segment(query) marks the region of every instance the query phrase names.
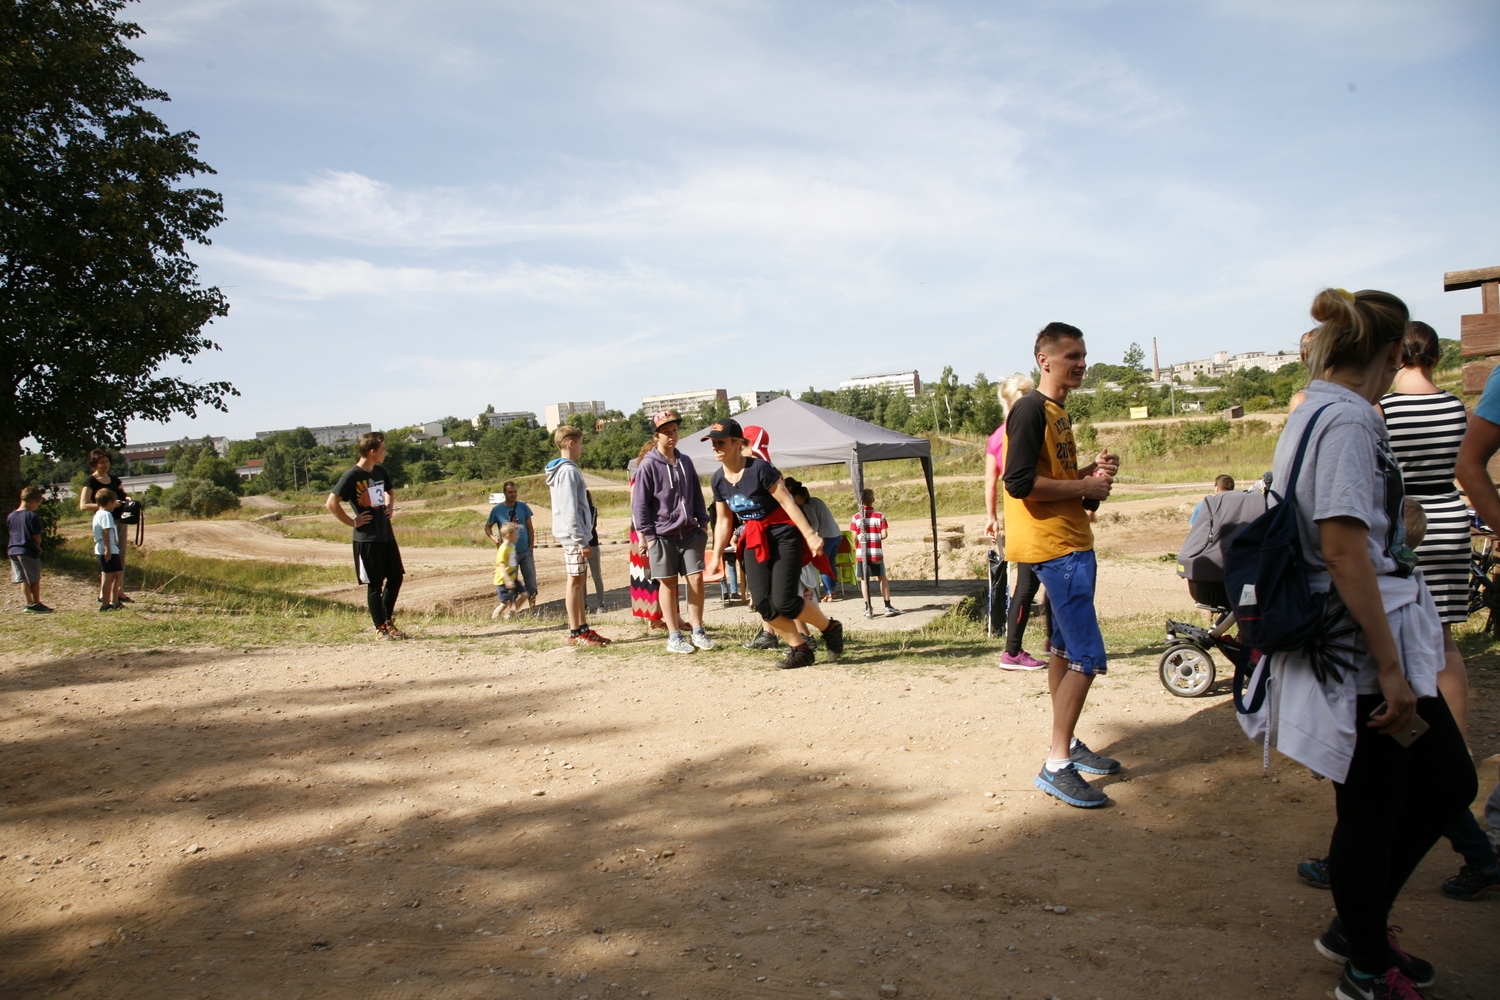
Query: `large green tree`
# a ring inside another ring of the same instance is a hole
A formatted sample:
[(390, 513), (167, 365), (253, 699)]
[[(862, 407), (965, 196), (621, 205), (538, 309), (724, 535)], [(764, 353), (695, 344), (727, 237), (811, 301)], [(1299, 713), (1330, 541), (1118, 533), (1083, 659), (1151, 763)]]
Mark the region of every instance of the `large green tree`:
[(205, 406), (223, 410), (225, 397), (236, 392), (227, 382), (193, 381), (161, 372), (165, 363), (184, 363), (217, 345), (203, 336), (203, 327), (229, 309), (219, 289), (200, 285), (186, 246), (207, 243), (206, 234), (222, 220), (222, 197), (210, 190), (183, 185), (185, 179), (214, 171), (197, 157), (196, 134), (172, 131), (146, 106), (169, 98), (134, 75), (139, 58), (125, 43), (141, 34), (139, 26), (116, 19), (125, 0), (0, 0), (0, 378), (0, 499), (14, 497), (20, 485), (20, 442), (30, 437), (59, 457), (99, 443), (121, 443), (127, 419), (161, 420)]

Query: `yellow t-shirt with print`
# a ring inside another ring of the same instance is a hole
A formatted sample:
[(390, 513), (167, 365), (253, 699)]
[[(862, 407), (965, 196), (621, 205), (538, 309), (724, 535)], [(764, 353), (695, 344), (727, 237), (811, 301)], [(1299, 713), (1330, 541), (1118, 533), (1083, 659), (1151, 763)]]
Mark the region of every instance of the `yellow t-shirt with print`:
[(1034, 390), (1016, 402), (1006, 419), (1004, 470), (1005, 555), (1008, 561), (1032, 564), (1044, 563), (1075, 552), (1092, 550), (1095, 541), (1082, 497), (1043, 501), (1030, 499), (1037, 477), (1055, 480), (1079, 480), (1077, 454), (1069, 416), (1064, 406)]
[(498, 586), (515, 587), (518, 577), (518, 562), (515, 543), (503, 540), (496, 550), (496, 561), (493, 585)]

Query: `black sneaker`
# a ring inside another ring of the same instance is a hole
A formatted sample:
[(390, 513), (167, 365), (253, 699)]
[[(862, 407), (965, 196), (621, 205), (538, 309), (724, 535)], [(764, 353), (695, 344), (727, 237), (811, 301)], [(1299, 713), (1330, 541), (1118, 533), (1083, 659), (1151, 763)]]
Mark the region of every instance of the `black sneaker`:
[(766, 650), (778, 648), (780, 644), (780, 639), (775, 633), (763, 629), (752, 639), (742, 644), (744, 648), (755, 650)]
[(1328, 872), (1328, 858), (1312, 858), (1297, 865), (1297, 874), (1300, 879), (1310, 886), (1327, 890), (1331, 888), (1331, 883)]
[(1343, 974), (1334, 995), (1339, 1000), (1424, 1000), (1416, 985), (1397, 967), (1390, 968), (1384, 974), (1366, 978), (1355, 974), (1351, 963), (1346, 963)]
[[(1407, 954), (1398, 945), (1396, 935), (1401, 932), (1400, 926), (1390, 926), (1388, 930), (1388, 943), (1397, 960), (1396, 967), (1407, 980), (1419, 987), (1431, 986), (1436, 980), (1435, 967), (1429, 962)], [(1331, 961), (1348, 964), (1350, 958), (1350, 949), (1343, 931), (1340, 918), (1335, 917), (1327, 928), (1314, 943), (1317, 951)], [(1358, 982), (1369, 984), (1365, 979)]]
[(1072, 762), (1079, 770), (1095, 774), (1113, 774), (1118, 772), (1122, 766), (1118, 760), (1100, 755), (1092, 751), (1080, 740), (1077, 740), (1069, 756)]
[(830, 618), (828, 627), (822, 631), (822, 637), (829, 653), (831, 661), (836, 661), (842, 654), (844, 650), (844, 632), (842, 624), (837, 620)]
[(803, 645), (790, 648), (777, 665), (782, 669), (795, 669), (815, 664), (815, 655), (809, 646)]
[(119, 603), (134, 603), (133, 599), (127, 595), (121, 594), (119, 598)]
[(1051, 772), (1045, 765), (1034, 781), (1035, 786), (1048, 794), (1052, 795), (1071, 805), (1082, 808), (1090, 808), (1102, 806), (1109, 800), (1104, 792), (1089, 785), (1079, 774), (1075, 766), (1071, 765), (1058, 772)]
[(1477, 901), (1488, 893), (1500, 893), (1500, 864), (1485, 871), (1472, 865), (1465, 864), (1456, 876), (1445, 881), (1441, 887), (1442, 894), (1450, 898), (1466, 901)]

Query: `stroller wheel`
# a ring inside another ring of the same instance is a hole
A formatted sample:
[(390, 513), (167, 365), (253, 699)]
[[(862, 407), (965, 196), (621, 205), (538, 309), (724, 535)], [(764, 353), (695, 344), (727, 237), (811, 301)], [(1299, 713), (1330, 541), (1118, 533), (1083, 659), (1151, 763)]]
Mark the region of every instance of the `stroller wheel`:
[(1159, 665), (1159, 676), (1165, 688), (1178, 697), (1197, 697), (1206, 693), (1215, 681), (1215, 666), (1209, 654), (1198, 646), (1186, 643), (1178, 643), (1168, 648), (1162, 656)]

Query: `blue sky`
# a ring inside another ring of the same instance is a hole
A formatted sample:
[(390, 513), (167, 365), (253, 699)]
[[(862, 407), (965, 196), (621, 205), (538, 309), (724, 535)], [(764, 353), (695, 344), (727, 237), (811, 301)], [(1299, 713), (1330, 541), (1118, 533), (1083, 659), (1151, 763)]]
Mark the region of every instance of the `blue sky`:
[(229, 378), (242, 392), (227, 413), (128, 428), (131, 440), (358, 421), (386, 427), (495, 408), (536, 410), (555, 400), (600, 399), (629, 412), (644, 395), (698, 388), (803, 390), (869, 371), (916, 367), (929, 378), (951, 363), (962, 378), (1028, 370), (1032, 335), (1053, 318), (1083, 327), (1093, 359), (1117, 362), (1129, 343), (1158, 337), (1163, 364), (1213, 352), (1294, 347), (1314, 291), (1328, 284), (1393, 290), (1446, 337), (1478, 306), (1478, 292), (1442, 293), (1442, 271), (1500, 264), (1494, 183), (1500, 150), (1500, 5), (1466, 0), (1240, 0), (1028, 3), (480, 2), (345, 0), (144, 0), (126, 12), (143, 26), (141, 76), (173, 96), (163, 113), (172, 127), (197, 131), (228, 219), (196, 256), (204, 279), (226, 290), (232, 312), (210, 329), (223, 348), (186, 369), (195, 377)]

